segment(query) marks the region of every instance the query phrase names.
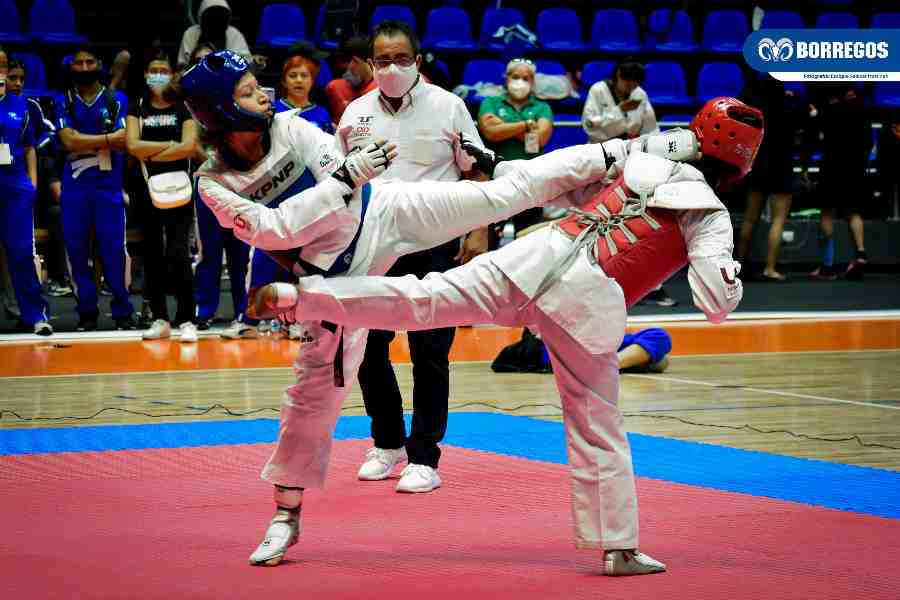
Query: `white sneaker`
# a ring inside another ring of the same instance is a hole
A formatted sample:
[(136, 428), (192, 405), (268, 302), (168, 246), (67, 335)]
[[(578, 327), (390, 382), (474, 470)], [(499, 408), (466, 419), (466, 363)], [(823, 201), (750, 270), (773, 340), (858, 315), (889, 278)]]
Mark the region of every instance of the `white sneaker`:
[(299, 323), (294, 323), (289, 325), (288, 332), (288, 338), (291, 340), (300, 340), (302, 336), (302, 329)]
[(147, 340), (151, 340), (169, 338), (171, 335), (171, 327), (168, 321), (161, 319), (157, 319), (152, 323), (150, 328), (146, 330), (142, 333), (142, 339)]
[(397, 464), (408, 461), (405, 448), (393, 449), (384, 449), (373, 447), (367, 451), (365, 460), (358, 473), (358, 479), (369, 481), (382, 480), (388, 478)]
[(279, 507), (267, 530), (263, 541), (252, 554), (249, 559), (250, 564), (256, 566), (275, 566), (281, 562), (288, 548), (296, 544), (301, 530), (300, 509), (287, 509)]
[(179, 326), (180, 334), (180, 341), (183, 343), (194, 343), (198, 341), (198, 335), (196, 326), (192, 322), (188, 321), (183, 323)]
[(41, 336), (49, 336), (54, 333), (53, 329), (49, 322), (45, 321), (41, 321), (34, 324), (34, 334)]
[(666, 571), (666, 565), (645, 554), (640, 553), (636, 550), (610, 550), (605, 552), (604, 557), (604, 574), (608, 576), (619, 576), (638, 575), (658, 573)]
[(220, 333), (221, 337), (228, 339), (253, 339), (258, 337), (258, 331), (256, 327), (235, 320), (231, 325)]
[(441, 480), (436, 469), (426, 465), (413, 464), (411, 463), (401, 472), (401, 478), (396, 487), (396, 492), (419, 493), (424, 493), (429, 492), (441, 486)]

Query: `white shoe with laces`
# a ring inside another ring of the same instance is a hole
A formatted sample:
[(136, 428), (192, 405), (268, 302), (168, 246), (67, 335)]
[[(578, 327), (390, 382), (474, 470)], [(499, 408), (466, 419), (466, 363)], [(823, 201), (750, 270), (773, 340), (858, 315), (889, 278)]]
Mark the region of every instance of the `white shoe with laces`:
[(645, 554), (640, 553), (636, 550), (607, 550), (604, 554), (604, 574), (608, 576), (621, 576), (638, 575), (658, 573), (666, 571), (666, 565)]
[(401, 473), (401, 478), (396, 487), (396, 492), (411, 493), (427, 493), (441, 486), (441, 480), (436, 469), (426, 465), (414, 464), (410, 463)]
[(198, 341), (198, 335), (196, 326), (192, 322), (188, 321), (183, 323), (179, 326), (180, 334), (180, 341), (183, 343), (194, 343)]
[(393, 449), (384, 449), (373, 447), (368, 450), (366, 454), (366, 459), (358, 473), (358, 480), (371, 481), (382, 480), (389, 477), (397, 464), (407, 461), (407, 456), (405, 448)]
[(146, 340), (165, 339), (171, 337), (171, 327), (168, 321), (161, 319), (156, 319), (151, 325), (149, 329), (145, 330), (142, 334), (142, 339)]
[(250, 339), (257, 338), (259, 333), (256, 327), (235, 320), (231, 325), (220, 333), (221, 337), (228, 339)]
[(261, 543), (249, 558), (249, 564), (256, 566), (275, 566), (281, 562), (288, 548), (296, 544), (301, 530), (301, 517), (299, 508), (289, 509), (278, 507)]

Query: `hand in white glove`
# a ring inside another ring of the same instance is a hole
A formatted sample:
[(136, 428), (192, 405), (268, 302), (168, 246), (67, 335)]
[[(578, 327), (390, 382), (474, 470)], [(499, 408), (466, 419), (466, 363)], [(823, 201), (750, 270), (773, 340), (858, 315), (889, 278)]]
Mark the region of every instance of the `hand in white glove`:
[(348, 154), (343, 163), (332, 175), (351, 189), (355, 189), (384, 172), (398, 155), (396, 144), (387, 142), (382, 139), (362, 148), (355, 148)]
[(629, 153), (640, 151), (671, 160), (688, 162), (700, 159), (699, 145), (694, 133), (686, 129), (673, 129), (662, 133), (643, 136), (629, 143)]

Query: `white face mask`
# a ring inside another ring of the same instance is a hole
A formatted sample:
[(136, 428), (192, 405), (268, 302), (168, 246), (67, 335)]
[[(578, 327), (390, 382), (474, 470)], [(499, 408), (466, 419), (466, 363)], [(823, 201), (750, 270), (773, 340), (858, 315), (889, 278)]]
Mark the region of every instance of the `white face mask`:
[(528, 81), (521, 79), (512, 79), (507, 86), (508, 91), (511, 96), (516, 99), (525, 99), (530, 93), (531, 89), (531, 85)]
[(390, 98), (400, 98), (409, 91), (415, 82), (418, 75), (417, 65), (413, 64), (408, 67), (399, 67), (395, 64), (391, 64), (389, 67), (382, 69), (376, 69), (374, 75), (376, 83), (383, 94)]
[(163, 73), (151, 73), (146, 78), (146, 82), (149, 87), (159, 90), (163, 88), (169, 84), (172, 78), (171, 75)]

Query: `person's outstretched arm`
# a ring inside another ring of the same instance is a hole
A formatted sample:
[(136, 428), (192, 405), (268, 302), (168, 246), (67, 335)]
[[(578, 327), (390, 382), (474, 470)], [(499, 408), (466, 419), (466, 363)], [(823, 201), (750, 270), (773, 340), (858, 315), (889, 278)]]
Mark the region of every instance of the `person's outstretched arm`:
[(728, 210), (703, 211), (699, 210), (687, 210), (679, 214), (679, 222), (685, 238), (690, 263), (688, 278), (692, 293), (694, 304), (705, 313), (708, 320), (714, 323), (720, 323), (738, 306), (743, 294), (742, 281), (737, 277), (741, 265), (732, 259), (733, 243), (733, 230)]

